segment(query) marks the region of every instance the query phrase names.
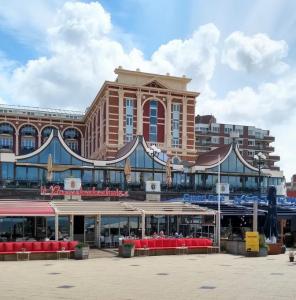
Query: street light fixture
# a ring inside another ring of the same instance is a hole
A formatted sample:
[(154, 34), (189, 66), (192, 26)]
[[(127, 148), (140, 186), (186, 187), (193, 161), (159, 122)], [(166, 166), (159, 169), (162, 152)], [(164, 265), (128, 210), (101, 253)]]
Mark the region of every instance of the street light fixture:
[[(266, 156), (261, 152), (257, 153), (259, 154), (254, 155), (254, 160), (256, 161), (258, 168), (258, 180), (257, 184), (258, 190), (258, 197), (260, 201), (261, 195), (261, 171), (263, 166), (266, 159)], [(256, 199), (255, 198), (253, 205), (253, 231), (256, 232), (258, 231), (258, 203)]]
[(161, 151), (157, 146), (153, 144), (148, 150), (148, 153), (152, 156), (152, 160), (153, 176), (153, 182), (155, 178), (155, 172), (154, 161), (154, 157), (159, 155), (161, 152)]

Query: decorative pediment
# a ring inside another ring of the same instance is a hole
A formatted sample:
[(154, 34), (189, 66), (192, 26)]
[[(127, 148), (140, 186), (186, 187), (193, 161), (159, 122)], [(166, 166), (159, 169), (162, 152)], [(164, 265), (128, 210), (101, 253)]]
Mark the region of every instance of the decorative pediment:
[(154, 80), (150, 81), (148, 83), (144, 84), (144, 86), (158, 88), (167, 89), (167, 87), (159, 82), (158, 80)]

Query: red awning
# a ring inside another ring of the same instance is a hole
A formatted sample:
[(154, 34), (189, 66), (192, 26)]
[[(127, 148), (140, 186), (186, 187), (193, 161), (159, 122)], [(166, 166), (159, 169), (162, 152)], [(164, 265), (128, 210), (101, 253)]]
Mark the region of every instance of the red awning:
[(54, 216), (55, 212), (49, 202), (33, 201), (21, 201), (23, 200), (17, 201), (13, 200), (9, 201), (5, 200), (6, 201), (0, 201), (0, 216)]

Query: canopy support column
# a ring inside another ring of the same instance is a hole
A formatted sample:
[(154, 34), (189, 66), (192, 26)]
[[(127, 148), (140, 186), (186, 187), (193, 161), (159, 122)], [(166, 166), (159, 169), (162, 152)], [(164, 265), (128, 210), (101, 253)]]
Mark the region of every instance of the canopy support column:
[(70, 215), (69, 219), (70, 217), (70, 240), (74, 240), (74, 215)]
[(58, 241), (59, 237), (59, 227), (58, 218), (58, 214), (56, 214), (55, 217), (55, 241)]
[(141, 221), (142, 225), (142, 239), (146, 238), (145, 237), (145, 226), (146, 228), (145, 221), (145, 212), (146, 211), (142, 210), (142, 223)]
[(95, 226), (95, 242), (97, 247), (100, 248), (101, 248), (101, 215), (96, 215)]

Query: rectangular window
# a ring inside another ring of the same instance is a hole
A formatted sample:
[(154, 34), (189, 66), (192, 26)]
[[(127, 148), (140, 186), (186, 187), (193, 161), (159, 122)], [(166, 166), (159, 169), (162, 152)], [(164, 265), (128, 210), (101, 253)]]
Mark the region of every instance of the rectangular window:
[(75, 152), (78, 152), (78, 141), (66, 141), (66, 143), (71, 150)]
[(158, 115), (157, 107), (157, 103), (155, 100), (151, 100), (150, 103), (150, 120), (149, 137), (149, 141), (153, 142), (157, 142), (157, 113)]
[(178, 148), (179, 146), (179, 138), (173, 138), (172, 141), (172, 147), (174, 148)]
[(132, 99), (127, 98), (128, 99), (125, 99), (126, 118), (125, 131), (125, 141), (128, 142), (132, 140), (133, 138), (133, 120), (134, 106), (133, 108), (134, 103)]
[(224, 138), (224, 144), (231, 144), (231, 138)]
[(225, 126), (224, 131), (224, 133), (229, 133), (233, 131), (233, 129), (234, 128)]
[(215, 144), (219, 144), (219, 137), (212, 137), (211, 140), (211, 142)]
[(22, 148), (25, 149), (34, 149), (35, 147), (35, 138), (30, 139), (26, 138), (22, 138), (21, 145)]
[(176, 103), (173, 103), (172, 106), (172, 147), (176, 148), (179, 147), (179, 143), (180, 125), (180, 112), (181, 108), (180, 104)]
[(0, 137), (0, 149), (12, 149), (13, 147), (13, 139), (14, 138), (10, 137), (2, 136), (4, 137)]

